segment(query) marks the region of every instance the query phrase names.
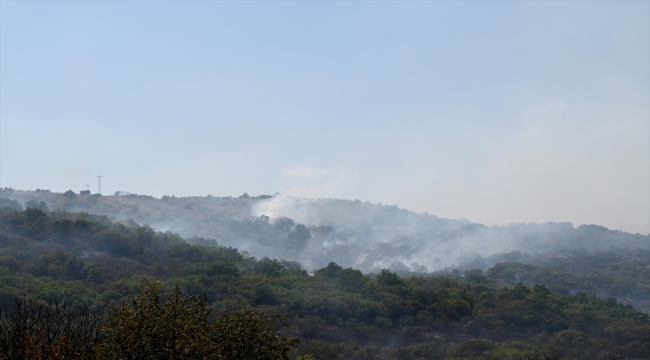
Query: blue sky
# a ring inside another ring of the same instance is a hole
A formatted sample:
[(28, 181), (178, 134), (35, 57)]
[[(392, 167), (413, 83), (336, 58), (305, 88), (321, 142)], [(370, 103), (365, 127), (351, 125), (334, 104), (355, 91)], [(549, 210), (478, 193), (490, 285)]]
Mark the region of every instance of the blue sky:
[(119, 190), (152, 195), (226, 195), (280, 193), (301, 196), (347, 198), (396, 205), (416, 211), (498, 225), (514, 222), (570, 221), (577, 224), (594, 223), (633, 232), (650, 233), (650, 2), (546, 2), (243, 2), (175, 1), (157, 2), (1, 1), (0, 6), (0, 185), (22, 189), (81, 190), (88, 184), (96, 191), (96, 175), (104, 175), (102, 189), (105, 195)]

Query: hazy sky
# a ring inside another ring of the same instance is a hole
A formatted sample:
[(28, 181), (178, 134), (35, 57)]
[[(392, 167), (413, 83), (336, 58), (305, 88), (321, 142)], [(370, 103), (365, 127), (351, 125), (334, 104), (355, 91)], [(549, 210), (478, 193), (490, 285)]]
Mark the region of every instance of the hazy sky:
[(92, 1), (0, 1), (0, 186), (22, 189), (81, 190), (88, 184), (97, 191), (97, 175), (103, 175), (102, 192), (109, 195), (118, 190), (158, 196), (263, 194), (272, 193), (353, 199), (389, 204), (450, 218), (463, 218), (492, 225), (519, 222), (571, 221), (575, 224), (594, 223), (633, 232), (650, 233), (650, 1), (393, 2), (328, 2)]

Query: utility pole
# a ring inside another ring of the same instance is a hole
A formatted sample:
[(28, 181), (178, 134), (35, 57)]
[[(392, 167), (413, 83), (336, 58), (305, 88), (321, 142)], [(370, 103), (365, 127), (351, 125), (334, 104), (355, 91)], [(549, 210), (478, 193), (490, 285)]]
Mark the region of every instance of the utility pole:
[(86, 186), (88, 191), (89, 191), (89, 186), (91, 185), (87, 184), (84, 186)]
[(102, 195), (101, 194), (101, 178), (102, 176), (101, 175), (96, 177), (98, 177), (98, 194)]

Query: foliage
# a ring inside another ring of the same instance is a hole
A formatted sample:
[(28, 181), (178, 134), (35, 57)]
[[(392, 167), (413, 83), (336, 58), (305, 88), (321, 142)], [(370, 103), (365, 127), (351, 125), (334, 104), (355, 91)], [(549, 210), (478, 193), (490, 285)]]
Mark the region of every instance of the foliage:
[(176, 286), (173, 292), (163, 301), (159, 292), (159, 282), (151, 283), (144, 280), (141, 284), (137, 295), (123, 300), (119, 306), (109, 314), (108, 320), (103, 328), (105, 340), (98, 348), (99, 359), (191, 359), (214, 358), (262, 360), (267, 359), (286, 359), (289, 349), (298, 344), (298, 339), (288, 337), (278, 331), (286, 325), (284, 318), (270, 310), (264, 311), (251, 309), (244, 306), (233, 307), (232, 312), (217, 316), (210, 320), (212, 313), (206, 306), (205, 296), (186, 295)]
[(158, 282), (152, 283), (143, 281), (136, 296), (130, 296), (121, 302), (117, 309), (110, 311), (107, 322), (102, 329), (106, 339), (98, 348), (99, 359), (196, 359), (205, 358), (216, 351), (216, 344), (210, 340), (210, 336), (207, 317), (211, 313), (206, 307), (205, 300), (197, 296), (190, 296), (183, 294), (177, 286), (171, 294), (163, 302), (159, 295)]
[[(31, 207), (24, 211), (0, 209), (0, 301), (26, 295), (48, 301), (64, 301), (75, 306), (100, 304), (102, 299), (119, 301), (124, 291), (135, 295), (112, 310), (105, 343), (101, 353), (105, 358), (120, 358), (120, 351), (155, 357), (205, 356), (206, 350), (251, 358), (267, 350), (281, 357), (325, 359), (336, 358), (389, 358), (410, 359), (479, 358), (520, 359), (529, 354), (554, 354), (561, 358), (600, 359), (611, 351), (627, 358), (650, 358), (650, 320), (647, 314), (610, 296), (598, 296), (603, 288), (621, 294), (646, 294), (647, 265), (641, 256), (632, 260), (608, 252), (574, 256), (586, 273), (579, 273), (569, 264), (554, 268), (509, 261), (488, 269), (402, 276), (386, 268), (374, 276), (332, 262), (310, 275), (299, 263), (269, 258), (257, 259), (235, 248), (219, 246), (215, 240), (202, 238), (182, 239), (178, 234), (154, 231), (151, 227), (84, 213), (46, 212)], [(278, 234), (299, 233), (290, 218), (272, 223), (261, 217), (247, 220), (244, 230), (254, 237), (271, 230)], [(65, 350), (74, 339), (66, 335), (43, 343), (37, 330), (30, 333), (28, 342), (39, 343), (41, 353), (50, 346)], [(303, 347), (287, 352), (292, 344), (291, 331), (305, 339)], [(265, 312), (268, 305), (276, 307), (286, 318)], [(156, 276), (160, 283), (142, 283), (141, 276)], [(242, 338), (251, 340), (247, 346), (232, 341)], [(141, 332), (124, 330), (137, 323)], [(246, 332), (254, 328), (264, 328), (265, 332)], [(600, 281), (611, 276), (614, 281)], [(268, 345), (255, 345), (258, 340)]]
[(6, 198), (0, 198), (0, 208), (5, 208), (12, 209), (18, 211), (22, 211), (23, 209), (21, 205), (18, 201), (10, 199), (5, 197)]
[(288, 359), (289, 350), (299, 344), (299, 339), (286, 336), (280, 332), (283, 328), (287, 327), (286, 318), (270, 310), (257, 310), (240, 305), (233, 308), (231, 312), (221, 316), (216, 317), (211, 325), (212, 333), (211, 341), (217, 344), (217, 353), (221, 356), (229, 359), (246, 360), (257, 360)]

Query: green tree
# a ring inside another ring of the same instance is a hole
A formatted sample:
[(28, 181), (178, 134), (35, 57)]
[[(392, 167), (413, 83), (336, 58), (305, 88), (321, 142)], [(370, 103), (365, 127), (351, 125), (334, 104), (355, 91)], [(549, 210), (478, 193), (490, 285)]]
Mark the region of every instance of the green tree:
[(203, 297), (185, 295), (177, 285), (174, 291), (163, 301), (159, 293), (159, 281), (153, 283), (143, 280), (140, 285), (138, 294), (134, 297), (130, 296), (115, 309), (110, 311), (108, 319), (102, 330), (106, 339), (98, 348), (99, 359), (195, 359), (208, 358), (210, 354), (216, 352), (215, 344), (209, 341), (208, 317), (211, 313), (206, 307), (206, 303)]
[(190, 296), (182, 292), (177, 285), (172, 293), (165, 297), (159, 295), (159, 281), (153, 283), (142, 280), (137, 296), (130, 296), (109, 313), (107, 321), (103, 328), (104, 342), (98, 348), (99, 359), (240, 359), (255, 360), (288, 359), (289, 348), (297, 345), (298, 339), (286, 336), (278, 331), (286, 326), (285, 319), (272, 311), (256, 310), (241, 306), (233, 309), (231, 313), (213, 317), (212, 311), (207, 308), (205, 296)]
[(23, 210), (21, 205), (18, 201), (7, 198), (0, 198), (0, 208), (8, 208), (13, 209), (18, 211), (22, 211)]
[(44, 213), (45, 213), (49, 212), (49, 208), (45, 202), (41, 201), (39, 202), (35, 200), (29, 200), (26, 204), (26, 208), (29, 209), (35, 209), (39, 210)]
[(212, 340), (217, 343), (219, 357), (224, 359), (241, 360), (265, 360), (288, 359), (289, 350), (300, 342), (298, 338), (290, 338), (281, 333), (281, 329), (289, 326), (285, 323), (286, 318), (271, 310), (258, 310), (242, 306), (233, 308), (232, 314), (227, 314), (215, 318), (212, 324)]

